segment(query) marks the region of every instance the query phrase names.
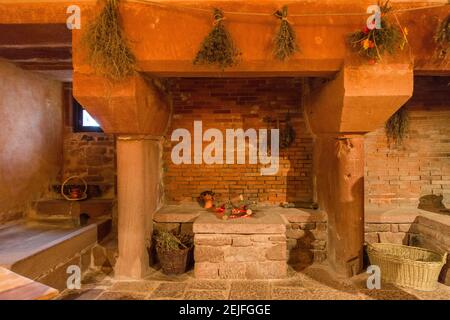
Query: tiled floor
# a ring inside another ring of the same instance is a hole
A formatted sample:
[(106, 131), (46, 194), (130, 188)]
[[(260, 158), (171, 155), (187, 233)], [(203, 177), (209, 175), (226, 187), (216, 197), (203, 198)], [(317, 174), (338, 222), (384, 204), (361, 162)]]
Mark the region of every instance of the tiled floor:
[(93, 272), (87, 275), (83, 281), (81, 290), (65, 290), (57, 299), (64, 299), (101, 300), (148, 299), (209, 300), (207, 299), (222, 300), (230, 299), (235, 300), (243, 299), (256, 300), (264, 299), (285, 300), (365, 300), (369, 299), (384, 300), (420, 300), (435, 299), (450, 300), (450, 287), (441, 285), (434, 292), (426, 292), (403, 288), (399, 288), (388, 284), (382, 284), (382, 288), (378, 290), (367, 290), (366, 285), (367, 274), (361, 274), (350, 279), (339, 278), (331, 271), (327, 265), (318, 264), (305, 268), (300, 271), (290, 270), (288, 278), (283, 280), (254, 280), (250, 281), (234, 280), (202, 280), (194, 279), (192, 271), (179, 276), (172, 276), (164, 275), (160, 270), (154, 270), (145, 280), (137, 281), (118, 281), (113, 279), (112, 275), (107, 275), (101, 272)]

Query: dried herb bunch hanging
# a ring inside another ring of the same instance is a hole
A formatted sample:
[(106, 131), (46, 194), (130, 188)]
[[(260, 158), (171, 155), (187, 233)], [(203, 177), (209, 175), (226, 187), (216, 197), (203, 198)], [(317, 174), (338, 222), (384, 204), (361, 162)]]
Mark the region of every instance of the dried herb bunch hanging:
[(408, 116), (407, 112), (405, 108), (401, 108), (389, 118), (385, 124), (385, 130), (389, 145), (393, 144), (397, 147), (401, 145), (405, 137), (408, 126)]
[(434, 38), (436, 43), (437, 43), (437, 53), (439, 58), (444, 59), (446, 58), (450, 51), (450, 14), (446, 19), (445, 18), (439, 26), (438, 29)]
[(128, 46), (122, 29), (120, 25), (120, 19), (118, 10), (119, 0), (106, 0), (105, 5), (101, 12), (92, 22), (87, 28), (86, 32), (83, 34), (82, 41), (86, 48), (88, 53), (88, 61), (95, 71), (108, 78), (114, 80), (119, 80), (134, 73), (136, 60), (134, 55)]
[(206, 37), (201, 45), (201, 47), (194, 60), (194, 64), (216, 64), (223, 68), (232, 66), (236, 64), (239, 53), (235, 46), (230, 34), (223, 24), (224, 16), (222, 11), (216, 8), (213, 12), (214, 20), (214, 26), (211, 32)]
[(277, 10), (274, 14), (280, 21), (280, 27), (274, 41), (274, 56), (277, 60), (284, 61), (298, 51), (298, 46), (296, 40), (296, 36), (295, 31), (292, 27), (287, 18), (288, 12), (288, 6), (283, 6), (282, 10)]
[(384, 2), (378, 2), (378, 6), (380, 7), (381, 17), (380, 16), (381, 29), (373, 28), (375, 29), (370, 29), (366, 26), (361, 30), (350, 34), (349, 38), (349, 42), (352, 48), (360, 54), (361, 56), (366, 57), (374, 61), (380, 60), (382, 55), (386, 52), (393, 55), (398, 49), (402, 49), (407, 41), (406, 37), (408, 32), (406, 28), (402, 29), (400, 27), (392, 25), (386, 18), (386, 16), (392, 9), (388, 1)]

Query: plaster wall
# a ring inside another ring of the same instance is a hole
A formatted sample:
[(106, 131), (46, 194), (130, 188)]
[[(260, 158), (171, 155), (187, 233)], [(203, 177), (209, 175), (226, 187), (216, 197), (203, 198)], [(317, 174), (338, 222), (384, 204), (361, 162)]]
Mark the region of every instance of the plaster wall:
[(48, 192), (49, 185), (55, 181), (60, 171), (62, 155), (62, 87), (61, 83), (47, 79), (39, 75), (20, 69), (13, 65), (4, 61), (0, 61), (0, 202), (0, 224), (19, 218), (23, 215), (30, 203)]

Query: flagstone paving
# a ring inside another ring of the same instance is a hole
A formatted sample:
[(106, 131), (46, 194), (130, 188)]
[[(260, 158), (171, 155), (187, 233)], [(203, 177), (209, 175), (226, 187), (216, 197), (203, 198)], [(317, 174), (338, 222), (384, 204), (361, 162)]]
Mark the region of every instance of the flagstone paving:
[(81, 290), (64, 290), (57, 299), (70, 300), (158, 300), (163, 299), (186, 300), (263, 300), (394, 300), (427, 300), (431, 299), (444, 300), (450, 300), (450, 287), (440, 284), (436, 291), (427, 292), (406, 288), (400, 288), (393, 285), (383, 283), (380, 290), (369, 290), (366, 286), (367, 274), (363, 273), (355, 277), (347, 279), (335, 275), (326, 264), (315, 264), (306, 268), (290, 269), (286, 280), (253, 280), (249, 281), (237, 280), (204, 280), (194, 279), (192, 271), (178, 276), (171, 276), (163, 274), (160, 270), (154, 270), (146, 279), (139, 281), (125, 281), (115, 280), (112, 273), (106, 274), (100, 271), (96, 272), (91, 272), (83, 278)]

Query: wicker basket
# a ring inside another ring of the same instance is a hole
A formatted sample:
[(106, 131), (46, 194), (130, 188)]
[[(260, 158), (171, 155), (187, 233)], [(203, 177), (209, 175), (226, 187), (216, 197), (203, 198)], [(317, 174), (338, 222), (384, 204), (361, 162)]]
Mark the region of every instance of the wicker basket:
[(376, 243), (374, 244), (368, 244), (367, 249), (368, 254), (371, 265), (376, 265), (380, 267), (382, 280), (401, 286), (413, 288), (418, 290), (431, 291), (437, 289), (438, 278), (442, 268), (446, 261), (447, 253), (442, 255), (426, 249), (401, 245), (385, 243)]
[(157, 247), (157, 252), (160, 263), (162, 269), (165, 274), (180, 274), (186, 272), (187, 262), (187, 258), (190, 248), (182, 249), (174, 251), (163, 251)]

